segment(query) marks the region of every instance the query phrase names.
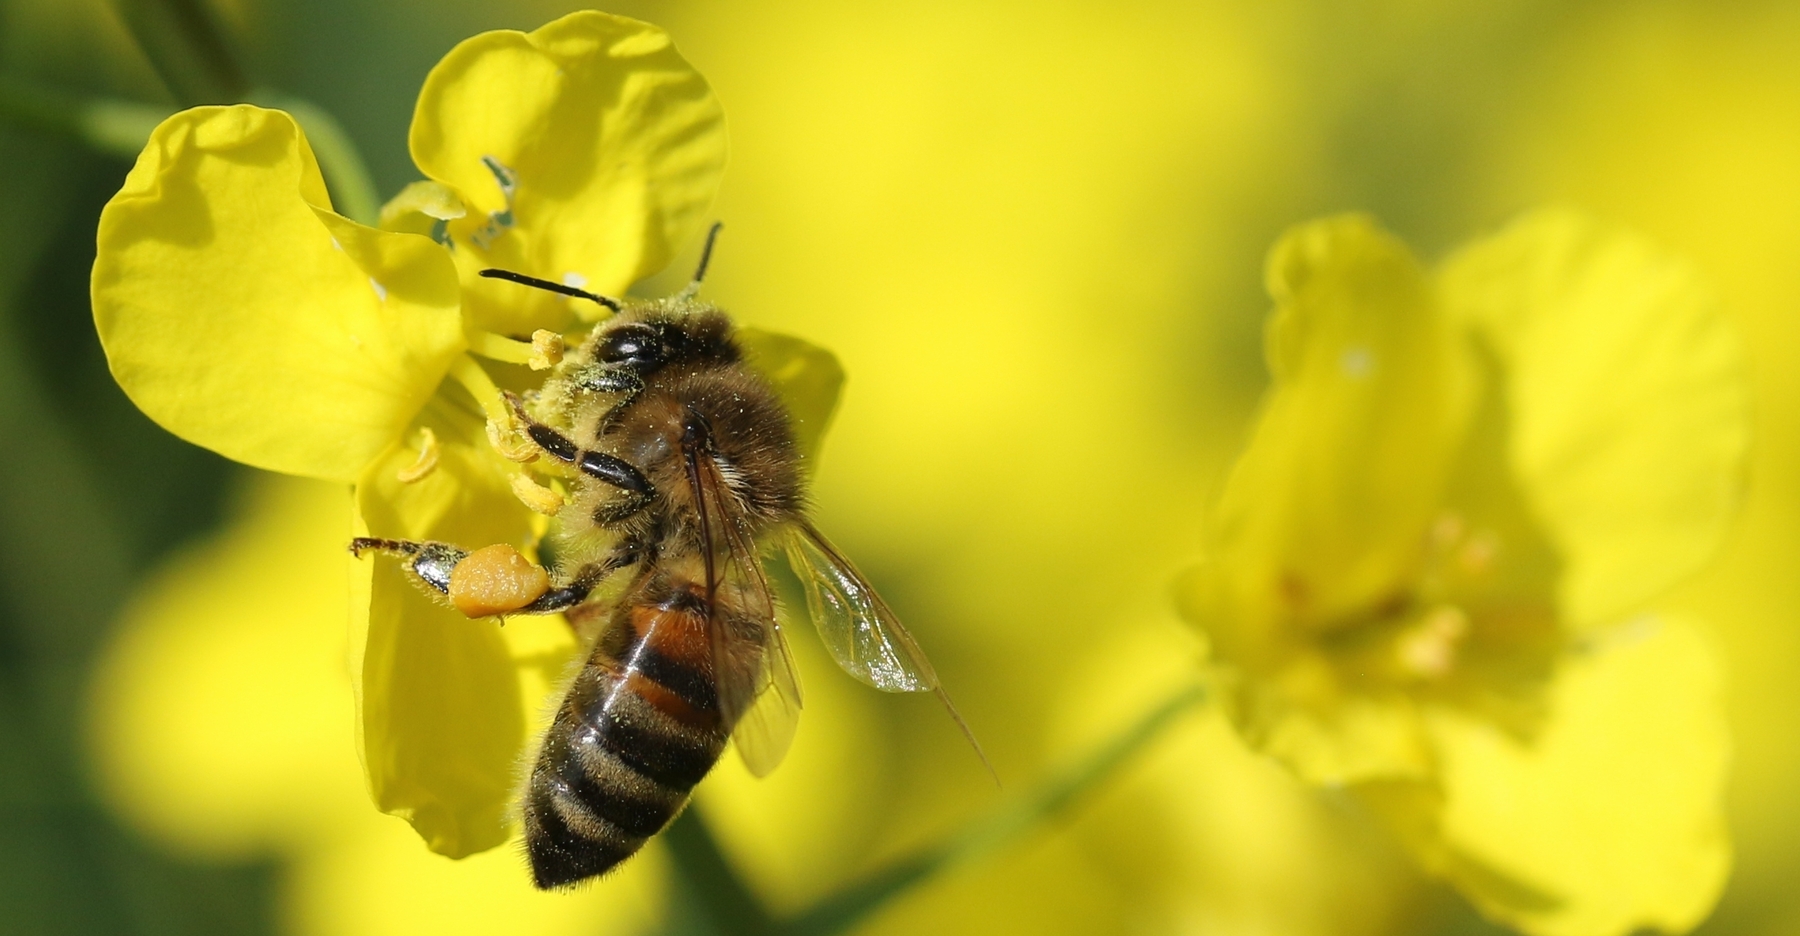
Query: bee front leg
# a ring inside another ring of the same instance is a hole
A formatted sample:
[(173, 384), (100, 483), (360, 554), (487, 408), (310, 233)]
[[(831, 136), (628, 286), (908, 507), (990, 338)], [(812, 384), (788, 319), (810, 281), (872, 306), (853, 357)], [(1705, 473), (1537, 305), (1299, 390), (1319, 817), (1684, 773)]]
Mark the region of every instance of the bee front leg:
[(548, 570), (531, 562), (510, 545), (497, 544), (471, 551), (446, 543), (356, 537), (349, 548), (359, 559), (365, 551), (383, 552), (401, 557), (408, 572), (423, 584), (448, 597), (452, 605), (471, 619), (517, 613), (532, 614), (552, 613), (577, 605), (612, 572), (636, 562), (642, 551), (633, 544), (621, 544), (603, 560), (581, 566), (562, 585), (555, 584)]
[(626, 496), (620, 501), (603, 509), (595, 518), (604, 524), (615, 523), (636, 514), (655, 500), (655, 489), (640, 470), (625, 460), (609, 453), (581, 448), (575, 441), (553, 428), (531, 419), (518, 399), (509, 397), (516, 415), (525, 424), (527, 436), (542, 450), (557, 460), (573, 465), (585, 475), (620, 489)]
[(608, 409), (599, 422), (598, 427), (599, 434), (604, 434), (616, 424), (620, 415), (645, 389), (643, 378), (634, 371), (625, 368), (594, 366), (578, 376), (575, 382), (578, 387), (592, 392), (620, 394), (621, 398)]

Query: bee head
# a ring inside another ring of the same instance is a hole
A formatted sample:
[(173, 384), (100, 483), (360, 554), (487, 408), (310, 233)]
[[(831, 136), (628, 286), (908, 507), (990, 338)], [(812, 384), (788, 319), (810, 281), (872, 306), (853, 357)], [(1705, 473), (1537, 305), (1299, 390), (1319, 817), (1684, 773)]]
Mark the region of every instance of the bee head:
[(669, 308), (659, 303), (649, 308), (628, 309), (601, 327), (593, 339), (592, 361), (607, 367), (624, 368), (644, 376), (671, 364), (696, 366), (733, 364), (741, 357), (730, 335), (730, 322), (723, 313), (707, 305), (691, 306), (685, 309)]
[(730, 320), (714, 306), (694, 300), (707, 268), (721, 225), (715, 222), (708, 233), (698, 267), (688, 287), (676, 296), (646, 302), (614, 298), (593, 293), (566, 283), (558, 283), (502, 269), (484, 269), (478, 274), (596, 303), (615, 314), (593, 334), (589, 345), (591, 362), (604, 368), (629, 370), (642, 377), (674, 363), (691, 366), (730, 365), (740, 362), (741, 354), (732, 338)]

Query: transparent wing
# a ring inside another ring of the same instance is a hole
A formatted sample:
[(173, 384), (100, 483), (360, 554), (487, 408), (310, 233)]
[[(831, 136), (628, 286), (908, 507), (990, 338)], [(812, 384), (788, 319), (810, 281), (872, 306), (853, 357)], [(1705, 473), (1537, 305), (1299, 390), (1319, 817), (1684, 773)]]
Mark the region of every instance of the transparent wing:
[(741, 760), (754, 776), (763, 777), (772, 772), (785, 757), (796, 731), (802, 702), (798, 681), (787, 642), (778, 622), (771, 619), (757, 679), (759, 684), (750, 707), (739, 715), (732, 736)]
[(708, 594), (712, 597), (710, 625), (716, 686), (722, 717), (733, 727), (732, 736), (742, 760), (755, 776), (767, 776), (784, 758), (796, 730), (802, 700), (797, 673), (776, 613), (776, 603), (745, 520), (745, 513), (711, 458), (697, 452), (689, 455), (689, 475), (699, 509), (703, 538), (713, 547), (706, 561)]
[(812, 525), (801, 520), (786, 531), (785, 546), (790, 566), (803, 587), (810, 615), (829, 653), (843, 670), (868, 685), (889, 692), (933, 691), (991, 774), (999, 779), (973, 732), (957, 710), (926, 656), (884, 601), (850, 562)]
[(848, 559), (808, 523), (791, 525), (785, 543), (789, 562), (804, 590), (809, 613), (828, 651), (843, 670), (871, 686), (889, 692), (929, 691), (938, 688), (938, 677), (920, 648), (889, 608)]

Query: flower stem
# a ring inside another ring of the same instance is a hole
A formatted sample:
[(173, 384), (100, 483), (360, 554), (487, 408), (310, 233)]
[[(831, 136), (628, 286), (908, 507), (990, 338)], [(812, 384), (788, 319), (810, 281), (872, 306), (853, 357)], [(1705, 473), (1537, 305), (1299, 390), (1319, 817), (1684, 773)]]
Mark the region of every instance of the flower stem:
[(831, 936), (849, 930), (892, 899), (936, 875), (979, 860), (1011, 844), (1052, 817), (1062, 813), (1122, 767), (1183, 714), (1206, 698), (1204, 686), (1188, 685), (1142, 717), (1128, 729), (1082, 759), (1049, 777), (1035, 789), (1005, 804), (941, 844), (901, 860), (838, 891), (797, 916), (784, 920), (774, 920), (734, 870), (694, 809), (685, 812), (663, 835), (684, 886), (667, 932), (695, 936)]
[(762, 936), (771, 932), (773, 922), (758, 899), (732, 868), (710, 831), (694, 809), (688, 809), (663, 833), (663, 840), (676, 867), (682, 887), (678, 890), (672, 932), (683, 932), (698, 936)]
[(131, 34), (173, 96), (185, 106), (225, 103), (242, 99), (249, 89), (249, 82), (225, 32), (203, 0), (116, 0), (115, 4)]
[(902, 860), (839, 891), (779, 927), (780, 936), (829, 936), (848, 930), (896, 896), (934, 876), (981, 859), (1010, 844), (1047, 819), (1063, 812), (1129, 761), (1181, 715), (1204, 700), (1206, 692), (1203, 686), (1189, 685), (1162, 703), (1121, 734), (1083, 759), (1052, 775), (1035, 789), (1002, 806), (943, 843)]
[[(130, 159), (137, 157), (157, 125), (175, 112), (171, 108), (125, 100), (83, 96), (7, 78), (0, 78), (0, 117), (78, 140), (94, 151)], [(250, 98), (255, 103), (288, 111), (302, 127), (325, 176), (337, 210), (358, 223), (374, 226), (378, 221), (381, 202), (375, 184), (357, 147), (335, 118), (322, 108), (298, 97), (261, 90)]]
[(75, 139), (94, 151), (129, 159), (137, 157), (155, 127), (174, 112), (170, 108), (115, 99), (83, 97), (7, 78), (0, 80), (0, 114), (15, 122)]

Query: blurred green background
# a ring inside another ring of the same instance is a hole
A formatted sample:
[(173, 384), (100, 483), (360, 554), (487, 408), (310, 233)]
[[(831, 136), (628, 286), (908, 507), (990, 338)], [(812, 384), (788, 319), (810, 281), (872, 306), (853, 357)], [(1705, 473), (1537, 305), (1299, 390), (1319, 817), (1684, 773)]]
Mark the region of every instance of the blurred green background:
[[(1737, 758), (1729, 797), (1738, 867), (1707, 933), (1787, 933), (1800, 925), (1800, 797), (1800, 574), (1800, 82), (1800, 9), (1776, 2), (1262, 2), (831, 4), (631, 1), (608, 9), (663, 25), (719, 93), (731, 127), (732, 161), (716, 213), (728, 226), (708, 292), (749, 323), (802, 335), (839, 353), (851, 375), (817, 489), (818, 515), (918, 632), (1012, 790), (1125, 724), (1189, 672), (1200, 648), (1167, 607), (1168, 580), (1201, 546), (1201, 519), (1262, 390), (1262, 253), (1286, 225), (1331, 211), (1367, 209), (1429, 258), (1537, 203), (1565, 202), (1640, 228), (1706, 270), (1750, 348), (1757, 430), (1746, 509), (1719, 560), (1675, 599), (1710, 624), (1727, 660)], [(670, 913), (654, 855), (639, 875), (595, 889), (593, 918), (452, 914), (459, 871), (380, 818), (381, 842), (349, 856), (356, 833), (219, 849), (163, 833), (94, 766), (89, 689), (139, 583), (263, 499), (340, 499), (343, 492), (289, 491), (166, 434), (137, 413), (108, 377), (86, 304), (95, 219), (130, 164), (16, 120), (0, 124), (0, 926), (0, 933), (601, 932), (650, 928)], [(1186, 720), (1078, 812), (992, 860), (931, 882), (873, 918), (867, 932), (1200, 933), (1493, 933), (1451, 894), (1419, 877), (1354, 805), (1300, 789), (1207, 714)], [(812, 696), (793, 763), (761, 786), (728, 769), (701, 790), (700, 808), (765, 900), (793, 909), (991, 806), (998, 796), (929, 700), (875, 698), (852, 687), (800, 646)], [(534, 28), (579, 4), (531, 0), (220, 0), (213, 7), (253, 83), (307, 99), (335, 114), (361, 149), (385, 198), (416, 177), (404, 146), (413, 100), (427, 69), (457, 41), (485, 28)], [(172, 106), (175, 101), (105, 0), (0, 0), (0, 80)], [(243, 626), (295, 598), (279, 574), (244, 587)], [(350, 720), (329, 706), (319, 714), (334, 755), (351, 764)], [(634, 911), (608, 910), (609, 889), (643, 891)]]

